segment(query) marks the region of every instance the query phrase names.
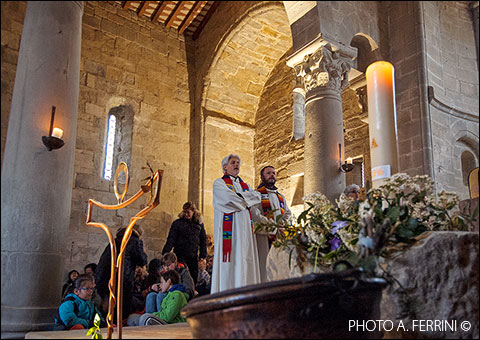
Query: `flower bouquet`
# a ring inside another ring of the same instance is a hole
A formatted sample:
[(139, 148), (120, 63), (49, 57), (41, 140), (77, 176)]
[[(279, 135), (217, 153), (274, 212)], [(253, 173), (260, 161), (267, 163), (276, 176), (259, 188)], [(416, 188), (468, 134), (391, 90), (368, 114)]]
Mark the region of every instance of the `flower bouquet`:
[(338, 261), (347, 261), (356, 267), (362, 267), (365, 272), (372, 275), (378, 275), (382, 260), (395, 252), (406, 249), (431, 231), (444, 230), (467, 230), (467, 226), (477, 216), (466, 216), (455, 210), (459, 201), (457, 194), (443, 191), (435, 196), (433, 182), (427, 175), (412, 177), (406, 174), (398, 173), (389, 178), (380, 187), (368, 190), (364, 198), (356, 201), (341, 194), (335, 207), (322, 193), (314, 193), (304, 197), (306, 208), (296, 220), (284, 221), (280, 215), (276, 221), (270, 220), (266, 223), (255, 223), (255, 231), (277, 232), (273, 246), (289, 250), (289, 266), (295, 249), (296, 251), (297, 264), (302, 269), (307, 261), (313, 265), (314, 271), (322, 267), (327, 267)]

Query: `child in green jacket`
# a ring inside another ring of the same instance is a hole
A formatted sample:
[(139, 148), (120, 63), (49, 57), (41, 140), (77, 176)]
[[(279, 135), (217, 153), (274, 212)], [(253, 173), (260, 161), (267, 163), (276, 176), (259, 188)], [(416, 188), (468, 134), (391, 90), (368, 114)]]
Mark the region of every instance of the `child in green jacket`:
[(161, 304), (161, 308), (158, 312), (150, 313), (146, 313), (142, 315), (136, 314), (131, 314), (127, 321), (127, 325), (132, 326), (139, 326), (165, 324), (169, 324), (182, 322), (186, 322), (186, 319), (181, 316), (180, 313), (183, 307), (187, 305), (188, 294), (186, 292), (185, 287), (181, 284), (179, 284), (180, 280), (179, 274), (174, 270), (169, 270), (161, 274), (161, 277), (159, 287), (162, 293), (167, 293)]

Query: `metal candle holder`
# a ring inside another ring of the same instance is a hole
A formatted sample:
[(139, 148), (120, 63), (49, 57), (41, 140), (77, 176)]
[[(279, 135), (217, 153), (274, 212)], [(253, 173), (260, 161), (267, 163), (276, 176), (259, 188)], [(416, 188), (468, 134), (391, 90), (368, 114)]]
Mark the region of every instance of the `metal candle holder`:
[(64, 144), (64, 142), (62, 139), (52, 136), (54, 120), (56, 107), (52, 105), (52, 111), (50, 127), (48, 136), (42, 136), (42, 140), (45, 146), (47, 147), (48, 151), (51, 151), (53, 149), (57, 149), (61, 148)]

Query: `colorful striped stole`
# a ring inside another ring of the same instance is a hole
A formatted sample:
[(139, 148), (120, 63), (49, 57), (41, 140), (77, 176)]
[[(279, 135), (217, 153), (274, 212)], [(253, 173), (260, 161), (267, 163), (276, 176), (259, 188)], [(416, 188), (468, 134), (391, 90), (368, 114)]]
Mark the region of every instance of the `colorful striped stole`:
[[(233, 213), (228, 214), (224, 214), (222, 229), (222, 238), (223, 258), (223, 262), (230, 262), (231, 253), (232, 247), (232, 237), (233, 217)], [(229, 175), (225, 174), (222, 178), (229, 189), (236, 192), (233, 183)], [(238, 178), (243, 192), (248, 191), (249, 189), (247, 184), (239, 177)], [(253, 222), (250, 210), (249, 210), (251, 226), (253, 232)]]
[(233, 219), (233, 213), (229, 213), (231, 214), (224, 214), (223, 223), (222, 239), (223, 243), (223, 262), (230, 262), (231, 248), (232, 233)]
[[(271, 214), (272, 209), (269, 197), (269, 195), (266, 188), (264, 184), (261, 184), (257, 189), (261, 194), (261, 201), (263, 212), (265, 216)], [(275, 191), (276, 196), (277, 195), (280, 205), (280, 211), (283, 216), (285, 212), (285, 209), (284, 211), (285, 205), (284, 198), (277, 192), (279, 191)]]

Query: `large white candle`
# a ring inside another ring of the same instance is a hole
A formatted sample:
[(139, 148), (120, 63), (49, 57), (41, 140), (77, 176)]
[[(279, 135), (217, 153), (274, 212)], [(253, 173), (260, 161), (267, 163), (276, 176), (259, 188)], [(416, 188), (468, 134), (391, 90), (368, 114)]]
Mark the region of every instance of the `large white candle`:
[(384, 61), (379, 61), (373, 63), (367, 67), (366, 73), (368, 106), (369, 133), (371, 162), (373, 187), (377, 187), (383, 183), (385, 179), (398, 172), (397, 155), (397, 140), (395, 96), (394, 75), (394, 68), (392, 64)]

